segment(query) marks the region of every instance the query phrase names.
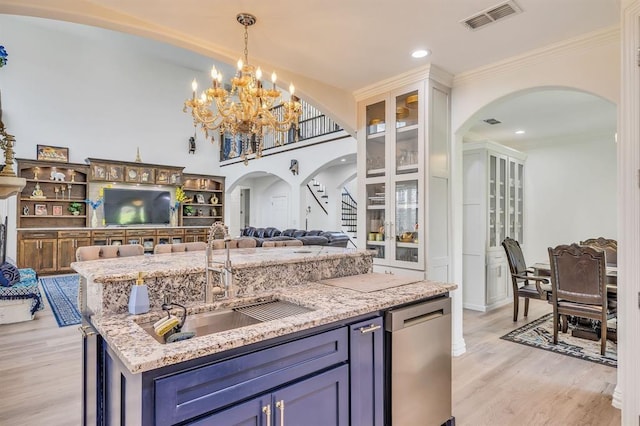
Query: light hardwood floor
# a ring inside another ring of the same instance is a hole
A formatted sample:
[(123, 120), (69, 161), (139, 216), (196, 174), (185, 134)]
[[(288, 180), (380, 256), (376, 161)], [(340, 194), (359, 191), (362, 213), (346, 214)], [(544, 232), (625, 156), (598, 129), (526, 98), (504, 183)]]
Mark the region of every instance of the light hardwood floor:
[[(620, 425), (620, 412), (611, 406), (611, 398), (616, 382), (616, 369), (501, 340), (500, 336), (528, 321), (521, 319), (515, 325), (511, 319), (511, 304), (489, 313), (465, 311), (464, 326), (467, 352), (453, 361), (453, 410), (458, 426), (509, 425), (525, 426), (540, 425), (599, 425)], [(76, 326), (59, 328), (47, 304), (46, 310), (37, 313), (37, 320), (22, 323), (0, 325), (0, 425), (39, 426), (72, 426), (80, 424), (81, 358), (81, 338)], [(529, 317), (532, 321), (550, 310), (547, 304), (532, 301)]]
[(525, 426), (539, 425), (592, 426), (620, 425), (620, 411), (611, 406), (612, 395), (616, 384), (617, 369), (499, 339), (506, 333), (551, 311), (551, 306), (540, 301), (531, 300), (528, 319), (522, 319), (523, 305), (517, 324), (512, 321), (512, 304), (487, 313), (464, 310), (464, 337), (468, 352), (453, 360), (453, 412), (458, 426), (510, 425)]

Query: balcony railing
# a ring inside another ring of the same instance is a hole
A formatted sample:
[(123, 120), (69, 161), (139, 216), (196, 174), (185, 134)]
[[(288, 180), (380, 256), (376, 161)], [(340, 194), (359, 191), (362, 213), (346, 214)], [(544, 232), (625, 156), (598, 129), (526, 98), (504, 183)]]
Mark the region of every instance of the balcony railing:
[[(319, 110), (311, 105), (301, 100), (302, 111), (297, 128), (291, 128), (286, 134), (282, 133), (269, 133), (264, 137), (263, 144), (263, 153), (265, 153), (270, 149), (291, 144), (340, 131), (342, 128), (334, 121)], [(239, 135), (234, 142), (230, 134), (225, 134), (221, 146), (220, 161), (230, 160), (241, 156), (243, 147)], [(272, 109), (274, 115), (280, 120), (282, 119), (283, 109), (281, 105)], [(255, 141), (252, 141), (252, 151), (256, 152)], [(232, 151), (235, 151), (236, 156), (231, 156)], [(234, 145), (235, 143), (235, 150), (232, 149)]]

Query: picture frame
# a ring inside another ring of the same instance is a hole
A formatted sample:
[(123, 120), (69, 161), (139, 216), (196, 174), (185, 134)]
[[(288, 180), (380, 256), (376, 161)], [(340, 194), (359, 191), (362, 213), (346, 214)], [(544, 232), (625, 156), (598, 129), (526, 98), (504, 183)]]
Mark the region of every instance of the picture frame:
[(104, 165), (100, 164), (94, 164), (91, 170), (92, 174), (92, 179), (97, 180), (106, 180), (107, 178), (106, 172), (106, 168)]
[(55, 216), (62, 216), (63, 214), (63, 206), (61, 205), (53, 205), (52, 208), (52, 215)]
[(159, 184), (165, 184), (169, 183), (169, 178), (170, 174), (168, 170), (162, 169), (158, 169), (157, 172), (156, 179), (156, 183)]
[(141, 171), (139, 167), (127, 167), (129, 166), (125, 167), (125, 181), (128, 182), (140, 182), (141, 178)]
[(45, 204), (35, 204), (34, 207), (34, 214), (37, 216), (45, 216), (48, 214), (47, 209), (47, 205)]
[(37, 144), (37, 161), (49, 161), (67, 163), (69, 162), (69, 148), (65, 147), (61, 147), (45, 145), (41, 145)]
[(124, 167), (125, 166), (112, 164), (113, 165), (109, 165), (108, 174), (108, 179), (114, 181), (123, 181), (124, 173)]
[(195, 197), (196, 203), (201, 204), (205, 204), (205, 202), (203, 194), (196, 194)]
[(143, 183), (155, 183), (155, 170), (154, 168), (146, 167), (142, 167), (140, 173), (140, 182)]

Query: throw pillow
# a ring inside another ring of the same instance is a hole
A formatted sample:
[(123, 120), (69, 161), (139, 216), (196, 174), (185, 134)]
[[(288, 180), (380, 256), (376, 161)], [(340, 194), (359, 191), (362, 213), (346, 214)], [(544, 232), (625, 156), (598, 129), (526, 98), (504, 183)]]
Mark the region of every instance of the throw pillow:
[(15, 284), (20, 281), (20, 275), (19, 271), (17, 267), (7, 262), (0, 265), (0, 275), (2, 275), (2, 279), (0, 279), (0, 285), (7, 287)]

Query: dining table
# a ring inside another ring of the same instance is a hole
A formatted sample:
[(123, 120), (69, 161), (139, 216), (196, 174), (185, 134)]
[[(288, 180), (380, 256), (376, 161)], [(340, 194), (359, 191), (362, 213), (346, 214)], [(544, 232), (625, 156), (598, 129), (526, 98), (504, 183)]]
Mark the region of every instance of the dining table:
[[(613, 299), (617, 300), (617, 266), (611, 265), (606, 265), (606, 278), (607, 293), (610, 300)], [(577, 327), (572, 330), (572, 335), (575, 337), (585, 338), (591, 340), (599, 341), (599, 331), (594, 328), (592, 323), (584, 322), (582, 325), (580, 321), (578, 322), (581, 327)], [(551, 276), (551, 270), (550, 263), (539, 262), (532, 265), (531, 267), (534, 271), (534, 274), (540, 276)], [(609, 328), (607, 332), (607, 338), (617, 343), (617, 330)]]

